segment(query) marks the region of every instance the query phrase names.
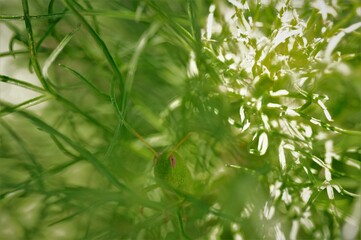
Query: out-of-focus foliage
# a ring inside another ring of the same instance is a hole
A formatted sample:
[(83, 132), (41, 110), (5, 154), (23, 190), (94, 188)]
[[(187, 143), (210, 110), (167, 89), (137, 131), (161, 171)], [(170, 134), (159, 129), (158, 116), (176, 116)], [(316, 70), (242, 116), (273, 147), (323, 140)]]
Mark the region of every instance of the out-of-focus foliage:
[[(361, 4), (357, 1), (335, 1), (331, 0), (295, 1), (198, 0), (178, 1), (132, 0), (110, 1), (69, 0), (57, 1), (4, 1), (0, 2), (0, 37), (10, 36), (1, 46), (0, 93), (0, 224), (0, 239), (318, 239), (356, 239), (360, 236), (361, 102)], [(155, 152), (171, 149), (189, 133), (189, 139), (177, 147), (177, 161), (182, 161), (193, 176), (183, 181), (191, 190), (165, 188), (157, 185), (153, 172)]]

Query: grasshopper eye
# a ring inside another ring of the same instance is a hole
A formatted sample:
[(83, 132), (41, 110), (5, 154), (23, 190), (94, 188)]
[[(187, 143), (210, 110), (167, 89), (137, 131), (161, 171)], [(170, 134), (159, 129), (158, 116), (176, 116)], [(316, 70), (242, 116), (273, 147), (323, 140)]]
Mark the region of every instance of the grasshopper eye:
[(170, 154), (169, 158), (168, 158), (170, 162), (171, 167), (174, 168), (176, 165), (176, 159), (174, 155), (172, 154)]

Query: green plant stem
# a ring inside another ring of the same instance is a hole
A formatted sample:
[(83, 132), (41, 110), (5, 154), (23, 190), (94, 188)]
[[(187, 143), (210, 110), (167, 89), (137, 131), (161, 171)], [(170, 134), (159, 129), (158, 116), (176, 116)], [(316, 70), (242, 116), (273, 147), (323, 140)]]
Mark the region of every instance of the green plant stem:
[[(103, 175), (108, 178), (111, 183), (119, 189), (129, 189), (109, 172), (103, 164), (87, 150), (72, 140), (68, 137), (58, 131), (40, 119), (29, 113), (25, 111), (15, 111), (15, 113), (31, 121), (35, 125), (44, 131), (63, 140), (70, 146), (91, 163), (92, 163), (97, 170)], [(7, 109), (12, 109), (14, 108), (10, 105), (2, 103)]]
[(9, 77), (4, 75), (0, 75), (0, 81), (6, 83), (12, 84), (27, 89), (40, 93), (44, 94), (45, 93), (44, 89), (41, 88), (37, 86), (24, 81)]
[[(55, 18), (60, 17), (66, 15), (65, 13), (52, 13), (54, 14), (38, 15), (34, 15), (32, 16), (28, 15), (27, 18), (30, 19), (34, 19), (32, 20), (39, 19), (44, 19)], [(21, 20), (21, 21), (25, 20), (25, 16), (17, 15), (0, 15), (0, 21), (3, 20)]]
[(53, 95), (56, 99), (57, 100), (63, 104), (66, 105), (76, 112), (77, 112), (82, 115), (86, 118), (91, 122), (97, 126), (101, 127), (107, 134), (111, 134), (113, 132), (112, 129), (111, 129), (98, 121), (97, 119), (90, 115), (85, 112), (77, 106), (72, 102), (60, 95), (61, 94), (54, 93)]
[[(103, 53), (112, 69), (115, 77), (115, 79), (118, 83), (122, 93), (123, 96), (125, 91), (125, 86), (124, 79), (119, 69), (112, 56), (105, 43), (99, 36), (97, 33), (83, 16), (76, 8), (73, 0), (65, 0), (66, 5), (71, 9), (82, 23), (87, 30), (103, 52)], [(123, 108), (121, 112), (123, 116), (125, 114)], [(126, 104), (121, 104), (124, 105)]]
[[(28, 112), (24, 111), (16, 111), (15, 113), (31, 121), (33, 124), (49, 134), (61, 139), (65, 142), (72, 148), (79, 153), (79, 155), (91, 163), (98, 172), (102, 175), (115, 187), (119, 190), (125, 190), (135, 198), (140, 203), (151, 208), (156, 209), (161, 209), (161, 207), (156, 203), (137, 195), (135, 192), (126, 185), (118, 180), (107, 168), (105, 165), (90, 152), (88, 150), (72, 140), (68, 137), (60, 132), (37, 117)], [(10, 112), (13, 107), (11, 105), (4, 103), (1, 104), (6, 107), (4, 109), (10, 109)]]
[[(32, 106), (36, 105), (45, 101), (49, 99), (50, 98), (46, 95), (40, 95), (40, 96), (33, 98), (32, 98), (14, 106), (13, 105), (12, 111), (14, 111), (21, 108), (28, 108)], [(0, 111), (0, 115), (1, 117), (9, 113), (8, 111), (1, 109)]]
[(29, 16), (29, 10), (28, 1), (26, 0), (22, 0), (23, 9), (24, 15), (24, 19), (27, 33), (28, 37), (28, 45), (30, 53), (30, 57), (32, 65), (36, 74), (44, 89), (48, 92), (52, 92), (51, 88), (42, 74), (40, 66), (37, 59), (37, 54), (33, 34), (31, 22)]
[(14, 51), (2, 52), (0, 54), (0, 58), (3, 57), (10, 56), (14, 56), (20, 54), (28, 54), (29, 52), (29, 50), (12, 50)]
[(0, 119), (0, 123), (10, 134), (15, 140), (19, 147), (25, 154), (25, 155), (30, 161), (34, 167), (34, 172), (31, 168), (29, 171), (31, 176), (35, 179), (39, 179), (39, 188), (42, 190), (46, 189), (45, 188), (44, 181), (41, 175), (43, 171), (43, 169), (41, 165), (38, 161), (34, 154), (28, 149), (27, 145), (19, 135), (7, 124), (4, 120)]

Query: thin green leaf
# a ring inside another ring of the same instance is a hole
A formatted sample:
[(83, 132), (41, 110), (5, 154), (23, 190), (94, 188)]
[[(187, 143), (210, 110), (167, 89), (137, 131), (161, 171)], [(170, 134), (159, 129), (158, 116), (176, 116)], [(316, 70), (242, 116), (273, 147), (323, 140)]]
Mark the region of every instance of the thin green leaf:
[[(36, 45), (36, 50), (39, 51), (39, 50), (41, 46), (41, 45), (44, 41), (54, 30), (56, 26), (60, 21), (62, 18), (63, 17), (58, 17), (60, 18), (57, 18), (51, 21), (51, 23), (48, 29), (47, 30), (39, 40)], [(65, 10), (64, 13), (66, 12)]]
[[(72, 0), (65, 0), (66, 5), (71, 9), (82, 23), (86, 29), (101, 49), (108, 62), (112, 69), (115, 76), (115, 79), (118, 83), (122, 92), (126, 91), (125, 90), (124, 85), (125, 87), (124, 79), (119, 69), (105, 43), (91, 26), (88, 22), (83, 16), (76, 8), (75, 5), (76, 5), (74, 1)], [(124, 115), (123, 108), (122, 110), (122, 115)]]
[(34, 179), (39, 179), (39, 187), (44, 190), (44, 181), (42, 177), (40, 175), (42, 174), (43, 170), (42, 166), (41, 165), (38, 161), (35, 155), (28, 149), (27, 145), (19, 135), (11, 128), (9, 124), (7, 124), (4, 120), (0, 119), (0, 123), (9, 133), (13, 138), (17, 144), (20, 150), (21, 148), (22, 152), (24, 152), (26, 157), (27, 157), (34, 167), (34, 171), (30, 170), (30, 173)]
[(35, 46), (35, 43), (33, 35), (32, 26), (31, 21), (29, 17), (29, 11), (28, 0), (22, 0), (22, 3), (24, 15), (23, 19), (24, 19), (28, 37), (28, 45), (30, 53), (30, 56), (31, 62), (37, 76), (43, 87), (46, 91), (51, 92), (50, 86), (49, 85), (44, 77), (41, 72), (41, 68), (37, 58), (37, 54)]
[(67, 34), (59, 44), (50, 55), (44, 63), (44, 65), (42, 70), (42, 74), (46, 80), (47, 78), (48, 80), (48, 71), (50, 67), (58, 56), (69, 42), (72, 38), (75, 33), (79, 30), (79, 26), (75, 29), (71, 32), (72, 33)]
[(131, 91), (134, 79), (134, 76), (136, 71), (139, 58), (145, 47), (150, 38), (154, 36), (154, 35), (158, 30), (160, 25), (156, 23), (151, 25), (147, 31), (143, 33), (138, 42), (134, 53), (131, 59), (129, 64), (128, 73), (126, 77), (125, 86), (125, 90), (123, 96), (122, 105), (121, 109), (126, 109), (126, 103), (129, 95)]
[[(159, 205), (153, 202), (136, 195), (128, 186), (118, 180), (108, 169), (103, 163), (90, 152), (85, 148), (73, 141), (68, 137), (60, 132), (37, 117), (30, 113), (25, 111), (16, 111), (15, 113), (31, 121), (33, 124), (49, 134), (57, 137), (61, 139), (80, 154), (82, 157), (90, 162), (100, 174), (104, 176), (113, 186), (120, 190), (125, 190), (133, 195), (138, 202), (152, 208), (159, 209)], [(9, 104), (2, 103), (10, 112), (14, 108)]]
[(14, 112), (20, 109), (26, 109), (44, 102), (48, 100), (50, 98), (46, 95), (41, 95), (23, 102), (19, 104), (13, 106), (10, 112), (8, 108), (2, 109), (0, 111), (0, 116), (3, 116), (11, 112)]
[(60, 64), (60, 66), (68, 70), (73, 74), (79, 79), (81, 80), (88, 86), (97, 94), (102, 95), (103, 98), (109, 99), (109, 96), (106, 94), (100, 91), (98, 87), (97, 87), (90, 81), (78, 72), (75, 70), (69, 67), (62, 64)]
[[(109, 170), (91, 153), (80, 145), (73, 141), (68, 137), (58, 131), (37, 117), (25, 111), (16, 111), (15, 113), (31, 121), (33, 124), (49, 134), (57, 137), (61, 139), (65, 142), (75, 150), (82, 156), (86, 159), (103, 175), (115, 186), (119, 189), (128, 189), (127, 187), (111, 174)], [(5, 111), (13, 112), (14, 107), (8, 104), (2, 103), (5, 107)]]
[(27, 89), (41, 93), (44, 93), (45, 91), (45, 90), (37, 86), (24, 81), (9, 77), (4, 75), (0, 75), (0, 81), (3, 82), (18, 86), (23, 88)]
[(157, 12), (162, 24), (165, 24), (165, 26), (169, 25), (170, 26), (169, 30), (172, 32), (172, 36), (178, 38), (180, 42), (182, 42), (183, 47), (185, 46), (189, 46), (191, 50), (194, 40), (191, 34), (183, 26), (179, 24), (179, 22), (174, 20), (174, 18), (170, 16), (168, 12), (162, 9), (161, 8), (155, 1), (151, 0), (147, 0), (147, 4), (154, 10)]
[(29, 52), (29, 50), (12, 50), (14, 51), (2, 52), (0, 53), (0, 57), (13, 56), (15, 56), (19, 54), (28, 54)]
[(92, 123), (97, 126), (101, 128), (107, 133), (109, 134), (113, 132), (112, 131), (111, 128), (100, 122), (99, 121), (99, 120), (92, 116), (87, 113), (81, 109), (75, 104), (62, 96), (59, 94), (55, 93), (53, 94), (57, 101), (67, 106), (74, 111), (85, 117), (87, 119)]

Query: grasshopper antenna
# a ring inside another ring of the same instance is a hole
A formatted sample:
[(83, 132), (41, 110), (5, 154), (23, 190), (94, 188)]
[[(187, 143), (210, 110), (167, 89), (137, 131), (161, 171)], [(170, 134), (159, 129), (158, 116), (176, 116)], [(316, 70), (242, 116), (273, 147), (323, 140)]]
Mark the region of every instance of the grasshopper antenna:
[(174, 152), (187, 140), (193, 132), (189, 132), (184, 138), (183, 136), (183, 139), (173, 148), (171, 152)]
[(124, 124), (126, 128), (134, 134), (148, 149), (156, 156), (158, 155), (158, 154), (144, 138), (134, 129), (125, 121), (123, 121)]

